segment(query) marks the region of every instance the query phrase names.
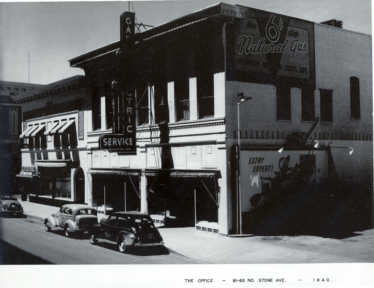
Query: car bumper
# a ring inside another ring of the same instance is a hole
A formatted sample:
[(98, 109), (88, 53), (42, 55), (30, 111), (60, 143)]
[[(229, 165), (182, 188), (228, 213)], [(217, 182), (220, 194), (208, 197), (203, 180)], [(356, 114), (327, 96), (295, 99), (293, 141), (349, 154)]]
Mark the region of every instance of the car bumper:
[(162, 241), (160, 242), (148, 243), (144, 243), (138, 242), (134, 243), (133, 246), (138, 247), (146, 247), (159, 246), (163, 246), (164, 244), (164, 242)]

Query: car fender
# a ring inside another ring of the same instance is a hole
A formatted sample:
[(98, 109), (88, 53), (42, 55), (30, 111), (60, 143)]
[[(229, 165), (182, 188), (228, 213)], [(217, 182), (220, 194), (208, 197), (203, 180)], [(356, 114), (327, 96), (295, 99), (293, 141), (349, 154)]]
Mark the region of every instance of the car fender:
[(66, 227), (66, 225), (69, 229), (75, 231), (73, 230), (78, 230), (78, 226), (77, 226), (76, 222), (70, 219), (69, 219), (64, 223), (64, 227)]
[(125, 231), (120, 231), (118, 234), (117, 239), (117, 243), (119, 240), (121, 236), (122, 238), (122, 235), (125, 239), (126, 245), (130, 246), (134, 244), (135, 240), (135, 238), (130, 236), (135, 234), (131, 233), (133, 232)]
[(49, 223), (51, 225), (51, 229), (52, 227), (56, 227), (58, 226), (58, 222), (55, 217), (51, 216), (47, 217), (49, 218), (45, 218), (44, 223), (45, 224)]

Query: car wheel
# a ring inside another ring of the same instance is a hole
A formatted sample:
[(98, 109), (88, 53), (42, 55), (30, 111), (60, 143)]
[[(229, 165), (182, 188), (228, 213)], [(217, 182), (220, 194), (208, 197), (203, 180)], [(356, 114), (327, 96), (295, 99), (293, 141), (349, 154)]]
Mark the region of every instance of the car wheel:
[(117, 244), (117, 248), (119, 252), (123, 253), (127, 252), (127, 248), (128, 248), (126, 244), (125, 238), (126, 237), (122, 235), (119, 239)]
[(69, 237), (67, 238), (71, 237), (71, 232), (69, 230), (68, 226), (65, 226), (64, 231), (64, 233), (65, 237)]
[(51, 228), (48, 223), (47, 221), (45, 224), (45, 228), (46, 232), (51, 232)]
[(94, 245), (95, 244), (99, 243), (98, 242), (97, 237), (93, 234), (91, 234), (89, 242)]

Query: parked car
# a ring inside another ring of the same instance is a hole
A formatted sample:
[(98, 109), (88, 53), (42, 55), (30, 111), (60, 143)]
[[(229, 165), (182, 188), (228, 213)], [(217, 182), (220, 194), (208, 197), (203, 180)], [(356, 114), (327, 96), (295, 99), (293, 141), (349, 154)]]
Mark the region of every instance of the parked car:
[(119, 252), (123, 253), (127, 252), (129, 247), (159, 246), (163, 245), (163, 240), (159, 232), (155, 226), (152, 220), (148, 215), (135, 212), (113, 212), (106, 220), (102, 221), (98, 229), (91, 234), (90, 239), (90, 244), (97, 244), (99, 239), (103, 239), (108, 240), (117, 244), (117, 248)]
[(1, 195), (0, 198), (0, 214), (3, 215), (22, 216), (23, 214), (23, 208), (22, 206), (16, 198), (10, 195)]
[(53, 214), (44, 220), (44, 224), (48, 232), (55, 228), (63, 229), (65, 237), (69, 237), (75, 234), (89, 232), (93, 229), (98, 225), (97, 217), (97, 213), (96, 209), (91, 207), (87, 205), (79, 204), (64, 204), (57, 213)]

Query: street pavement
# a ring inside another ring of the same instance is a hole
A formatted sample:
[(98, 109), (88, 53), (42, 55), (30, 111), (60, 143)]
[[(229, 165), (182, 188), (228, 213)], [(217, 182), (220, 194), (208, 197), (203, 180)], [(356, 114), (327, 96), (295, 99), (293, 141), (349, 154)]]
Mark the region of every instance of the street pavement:
[(162, 251), (148, 251), (126, 255), (122, 255), (107, 245), (93, 246), (88, 243), (88, 239), (67, 239), (59, 233), (48, 233), (43, 231), (42, 219), (57, 211), (59, 208), (29, 202), (21, 201), (28, 219), (16, 219), (6, 218), (0, 219), (2, 231), (1, 239), (15, 246), (52, 263), (75, 264), (82, 263), (86, 264), (127, 263), (142, 263), (146, 264), (157, 263), (216, 263), (220, 264), (289, 263), (353, 263), (357, 262), (374, 263), (374, 229), (362, 231), (357, 231), (339, 238), (330, 238), (306, 235), (294, 236), (262, 236), (248, 235), (244, 237), (230, 237), (209, 232), (196, 231), (194, 227), (172, 228), (158, 228), (170, 253), (166, 254)]

